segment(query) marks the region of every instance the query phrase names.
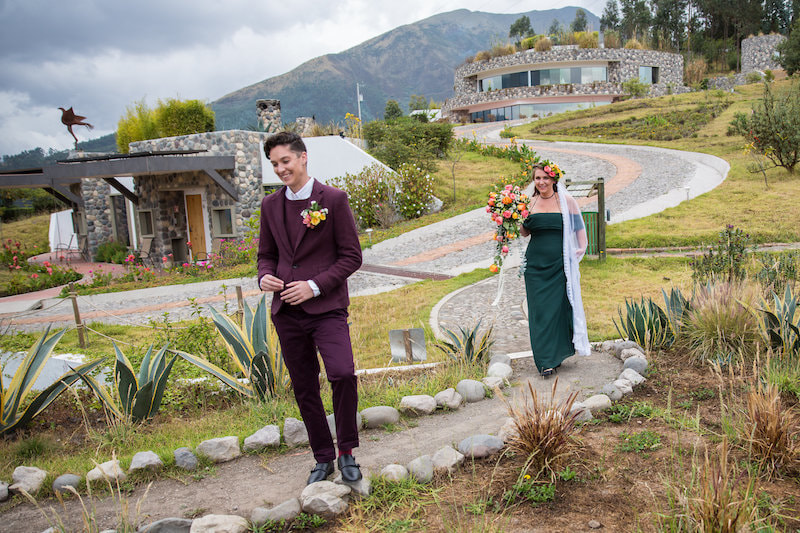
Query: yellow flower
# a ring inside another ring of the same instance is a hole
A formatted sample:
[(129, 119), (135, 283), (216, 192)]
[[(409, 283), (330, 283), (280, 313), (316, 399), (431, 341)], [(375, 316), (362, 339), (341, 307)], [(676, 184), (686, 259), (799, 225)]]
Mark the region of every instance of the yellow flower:
[(310, 221), (313, 227), (319, 224), (320, 222), (320, 218), (315, 216), (312, 216), (310, 220)]
[(312, 217), (319, 218), (320, 216), (320, 211), (313, 211), (312, 213)]
[(324, 213), (320, 213), (319, 215), (319, 219), (322, 221), (324, 221), (326, 218), (326, 214)]
[(524, 477), (524, 479), (531, 479), (531, 476), (527, 474)]

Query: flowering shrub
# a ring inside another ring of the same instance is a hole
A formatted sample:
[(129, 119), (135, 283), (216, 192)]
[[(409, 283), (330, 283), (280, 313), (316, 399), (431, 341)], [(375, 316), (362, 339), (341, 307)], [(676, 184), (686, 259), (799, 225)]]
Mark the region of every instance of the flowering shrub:
[(11, 270), (20, 270), (26, 263), (27, 258), (35, 254), (24, 250), (20, 242), (12, 239), (8, 239), (2, 243), (2, 250), (0, 250), (0, 264), (4, 265)]
[(471, 140), (465, 139), (460, 139), (460, 147), (468, 151), (478, 153), (485, 156), (503, 158), (520, 164), (520, 172), (507, 179), (501, 179), (501, 182), (497, 184), (497, 188), (503, 188), (506, 184), (510, 184), (523, 187), (532, 181), (533, 175), (533, 166), (543, 161), (536, 153), (536, 152), (525, 145), (516, 143), (516, 138), (511, 139), (510, 144), (503, 146), (490, 145), (479, 143), (473, 131), (473, 137)]
[(338, 177), (328, 181), (331, 185), (344, 191), (348, 194), (350, 206), (359, 225), (363, 228), (375, 226), (380, 224), (380, 211), (392, 203), (394, 180), (389, 171), (381, 165), (375, 164), (364, 169), (358, 174), (347, 174), (343, 177)]
[(200, 277), (205, 276), (211, 273), (215, 267), (213, 261), (210, 260), (206, 261), (198, 261), (193, 263), (185, 262), (174, 266), (170, 271), (192, 277)]
[(123, 264), (125, 259), (129, 254), (126, 246), (119, 242), (113, 240), (109, 240), (100, 244), (95, 254), (95, 261), (100, 262)]
[(397, 178), (397, 192), (394, 197), (396, 208), (400, 215), (407, 219), (416, 218), (422, 215), (427, 207), (431, 202), (433, 198), (433, 179), (430, 175), (419, 168), (406, 164), (399, 169)]
[(521, 191), (520, 187), (508, 184), (490, 193), (486, 209), (497, 228), (493, 238), (496, 242), (496, 251), (494, 261), (490, 268), (491, 272), (497, 272), (501, 266), (509, 250), (508, 245), (510, 241), (518, 237), (521, 223), (529, 215), (527, 205), (529, 198)]
[(248, 231), (248, 235), (242, 238), (221, 239), (219, 253), (211, 254), (210, 259), (214, 265), (221, 267), (226, 267), (243, 264), (254, 264), (256, 260), (256, 256), (258, 247), (258, 238), (253, 236)]
[[(81, 279), (82, 275), (71, 268), (58, 266), (45, 261), (42, 265), (25, 263), (13, 266), (11, 278), (0, 290), (0, 296), (7, 296), (41, 290), (65, 284)], [(18, 262), (20, 256), (16, 256)]]
[(119, 282), (128, 282), (132, 281), (141, 282), (149, 282), (155, 279), (156, 276), (152, 269), (136, 262), (134, 256), (130, 255), (126, 260), (125, 267), (126, 273), (119, 277)]

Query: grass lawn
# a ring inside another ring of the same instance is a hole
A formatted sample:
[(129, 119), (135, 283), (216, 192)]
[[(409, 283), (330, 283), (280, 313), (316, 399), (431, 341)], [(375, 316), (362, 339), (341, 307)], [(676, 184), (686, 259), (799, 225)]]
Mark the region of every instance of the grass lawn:
[[(699, 104), (717, 97), (713, 91), (711, 95), (701, 92), (643, 100), (633, 100), (596, 108), (557, 115), (536, 123), (513, 128), (511, 132), (523, 139), (582, 141), (639, 144), (706, 153), (729, 161), (731, 169), (725, 182), (712, 191), (657, 214), (608, 226), (607, 243), (608, 247), (645, 247), (707, 244), (715, 241), (718, 233), (725, 225), (731, 224), (749, 233), (755, 242), (800, 242), (800, 227), (796, 222), (800, 216), (800, 188), (797, 183), (798, 174), (791, 175), (784, 169), (767, 170), (768, 188), (764, 183), (764, 176), (747, 171), (753, 157), (744, 153), (744, 139), (739, 136), (726, 136), (728, 125), (736, 112), (749, 112), (753, 103), (761, 97), (763, 89), (759, 84), (737, 87), (734, 93), (724, 95), (732, 103), (724, 112), (697, 131), (696, 136), (670, 141), (644, 141), (630, 138), (616, 139), (560, 135), (558, 131), (585, 125), (616, 121), (624, 118), (648, 116), (657, 117), (674, 109)], [(790, 81), (775, 82), (776, 89), (788, 88)]]

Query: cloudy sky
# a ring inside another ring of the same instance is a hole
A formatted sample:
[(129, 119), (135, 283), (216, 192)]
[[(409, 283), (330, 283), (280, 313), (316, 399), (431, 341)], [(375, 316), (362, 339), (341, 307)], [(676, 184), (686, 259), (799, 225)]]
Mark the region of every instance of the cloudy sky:
[(497, 13), (516, 13), (578, 5), (600, 16), (606, 0), (151, 0), (0, 0), (0, 154), (13, 154), (36, 147), (63, 149), (71, 147), (73, 140), (60, 121), (59, 107), (72, 107), (96, 127), (91, 133), (80, 127), (74, 128), (81, 141), (113, 132), (126, 107), (143, 98), (151, 105), (160, 99), (173, 97), (211, 101), (245, 86), (288, 71), (315, 56), (342, 51), (403, 24), (411, 23), (435, 14), (462, 8)]

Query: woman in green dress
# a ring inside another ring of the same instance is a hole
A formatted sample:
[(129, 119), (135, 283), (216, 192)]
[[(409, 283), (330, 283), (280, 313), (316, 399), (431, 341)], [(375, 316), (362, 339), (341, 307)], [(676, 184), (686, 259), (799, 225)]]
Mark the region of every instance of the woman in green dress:
[(526, 253), (524, 276), (527, 296), (530, 337), (535, 363), (541, 375), (545, 377), (552, 375), (565, 359), (575, 354), (589, 356), (590, 350), (580, 290), (580, 277), (578, 265), (585, 252), (587, 245), (586, 232), (577, 202), (562, 188), (556, 185), (563, 172), (556, 166), (548, 161), (534, 167), (534, 189), (529, 208), (529, 215), (522, 224), (521, 235), (531, 237)]

